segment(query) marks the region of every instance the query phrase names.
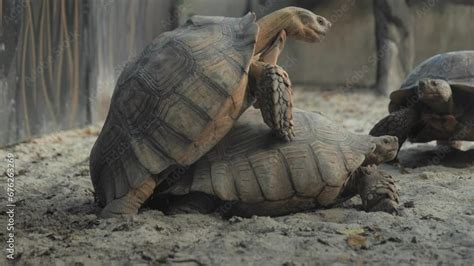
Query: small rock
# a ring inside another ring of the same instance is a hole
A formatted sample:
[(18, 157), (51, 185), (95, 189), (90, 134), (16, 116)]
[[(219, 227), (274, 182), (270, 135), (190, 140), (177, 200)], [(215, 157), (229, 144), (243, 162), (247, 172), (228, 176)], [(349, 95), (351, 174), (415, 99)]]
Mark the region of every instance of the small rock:
[(233, 224), (238, 223), (243, 221), (243, 218), (242, 217), (234, 216), (230, 218), (229, 221), (232, 225)]
[(444, 221), (443, 219), (435, 216), (431, 214), (427, 214), (429, 215), (425, 215), (420, 218), (422, 220), (431, 220), (440, 221), (440, 222)]
[(26, 174), (27, 172), (28, 174), (28, 170), (24, 169), (19, 169), (17, 175), (18, 176), (22, 176)]
[(414, 205), (415, 207), (414, 201), (408, 201), (403, 204), (405, 208), (414, 208)]
[(428, 179), (429, 179), (429, 178), (428, 174), (424, 173), (423, 173), (418, 176), (422, 179), (426, 179), (424, 180)]
[(414, 235), (411, 240), (411, 243), (417, 243), (417, 239)]
[(248, 247), (246, 243), (242, 242), (239, 242), (238, 245), (238, 247), (245, 248), (247, 248)]
[(331, 245), (327, 242), (327, 241), (320, 238), (318, 238), (317, 241), (322, 244), (329, 246)]
[(130, 226), (128, 224), (124, 223), (112, 229), (112, 232), (121, 231), (128, 231), (130, 230)]
[(309, 232), (313, 231), (315, 230), (309, 227), (302, 227), (298, 229), (300, 230), (298, 231)]
[(387, 239), (388, 241), (392, 242), (401, 243), (402, 241), (402, 239), (398, 237), (391, 237)]
[(165, 228), (161, 226), (157, 225), (153, 228), (157, 231), (160, 232), (161, 232), (165, 230)]

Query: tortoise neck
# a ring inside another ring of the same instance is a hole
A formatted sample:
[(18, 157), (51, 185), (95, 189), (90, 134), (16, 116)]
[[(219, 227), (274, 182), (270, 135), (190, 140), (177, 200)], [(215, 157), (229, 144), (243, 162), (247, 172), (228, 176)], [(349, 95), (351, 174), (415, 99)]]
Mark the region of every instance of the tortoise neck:
[(258, 20), (257, 23), (259, 27), (259, 31), (256, 44), (255, 54), (262, 52), (266, 47), (270, 46), (281, 31), (287, 29), (291, 24), (292, 18), (292, 14), (286, 10), (278, 10)]

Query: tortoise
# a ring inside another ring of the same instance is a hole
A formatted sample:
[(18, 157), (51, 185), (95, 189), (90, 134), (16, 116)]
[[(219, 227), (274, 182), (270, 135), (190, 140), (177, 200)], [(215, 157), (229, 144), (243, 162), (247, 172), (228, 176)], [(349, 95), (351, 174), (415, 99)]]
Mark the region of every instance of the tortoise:
[(460, 141), (474, 141), (474, 108), (472, 104), (474, 100), (474, 51), (455, 51), (434, 56), (423, 62), (411, 72), (399, 90), (390, 94), (389, 115), (377, 123), (369, 133), (374, 136), (389, 135), (398, 136), (400, 146), (408, 139), (412, 142), (418, 142), (422, 143), (437, 140), (439, 144), (447, 144), (455, 147), (459, 146)]
[[(377, 211), (396, 212), (399, 199), (397, 188), (391, 176), (377, 169), (375, 165), (392, 160), (396, 155), (398, 148), (397, 137), (389, 136), (376, 137), (353, 134), (320, 113), (313, 113), (294, 109), (295, 137), (292, 142), (282, 142), (271, 136), (271, 132), (259, 118), (257, 109), (249, 109), (242, 115), (233, 128), (213, 149), (199, 160), (178, 180), (169, 180), (160, 184), (150, 206), (172, 214), (194, 212), (209, 213), (217, 210), (226, 216), (235, 215), (246, 217), (254, 215), (275, 216), (321, 207), (329, 207), (359, 194), (362, 198), (363, 206), (367, 211)], [(166, 200), (167, 204), (152, 204), (156, 199), (162, 203)]]
[(103, 208), (100, 215), (104, 217), (136, 213), (141, 204), (151, 195), (157, 183), (156, 175), (165, 171), (169, 176), (183, 174), (185, 167), (190, 165), (211, 149), (231, 128), (242, 112), (254, 103), (259, 106), (264, 120), (278, 135), (287, 140), (293, 137), (291, 83), (286, 72), (276, 64), (288, 36), (308, 42), (318, 42), (332, 26), (328, 20), (305, 9), (294, 7), (287, 7), (270, 14), (257, 21), (254, 14), (250, 13), (240, 18), (194, 16), (182, 26), (172, 31), (161, 34), (147, 46), (139, 56), (125, 67), (118, 80), (112, 97), (110, 109), (100, 134), (91, 152), (90, 161), (91, 177), (97, 202)]

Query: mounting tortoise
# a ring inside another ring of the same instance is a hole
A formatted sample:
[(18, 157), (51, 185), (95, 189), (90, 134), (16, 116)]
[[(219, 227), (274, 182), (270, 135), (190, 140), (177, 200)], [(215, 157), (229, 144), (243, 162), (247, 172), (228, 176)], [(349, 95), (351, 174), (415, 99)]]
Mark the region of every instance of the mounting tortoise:
[(403, 84), (400, 90), (394, 91), (390, 96), (389, 110), (390, 114), (375, 125), (370, 134), (374, 136), (390, 135), (398, 137), (400, 146), (408, 139), (412, 142), (427, 142), (435, 140), (443, 144), (447, 143), (453, 146), (459, 145), (458, 141), (474, 141), (474, 51), (457, 51), (437, 55), (428, 59), (415, 68)]
[(104, 208), (100, 215), (104, 217), (135, 213), (142, 204), (152, 193), (157, 183), (156, 174), (164, 172), (169, 175), (178, 175), (184, 172), (183, 167), (189, 166), (212, 148), (231, 128), (242, 112), (254, 103), (259, 106), (264, 120), (278, 135), (288, 140), (293, 137), (291, 84), (286, 72), (276, 64), (288, 36), (308, 42), (316, 42), (325, 35), (331, 25), (326, 19), (302, 8), (288, 7), (267, 15), (256, 22), (253, 12), (241, 18), (194, 16), (183, 26), (159, 36), (131, 63), (126, 66), (119, 78), (112, 98), (109, 112), (102, 130), (91, 152), (90, 161), (91, 176), (97, 202)]
[[(348, 199), (358, 194), (361, 196), (364, 209), (372, 211), (396, 212), (399, 199), (397, 190), (392, 177), (376, 169), (375, 165), (392, 160), (396, 155), (398, 148), (398, 139), (392, 136), (374, 137), (367, 135), (356, 135), (346, 130), (321, 114), (294, 109), (295, 137), (292, 142), (282, 142), (271, 136), (271, 132), (259, 118), (259, 113), (254, 109), (249, 109), (242, 115), (233, 128), (213, 149), (194, 164), (181, 179), (161, 183), (150, 204), (169, 213), (196, 212), (206, 213), (218, 210), (226, 216), (231, 215), (247, 216), (256, 215), (265, 215), (276, 216), (321, 207), (327, 207)], [(153, 204), (156, 198), (160, 204)]]

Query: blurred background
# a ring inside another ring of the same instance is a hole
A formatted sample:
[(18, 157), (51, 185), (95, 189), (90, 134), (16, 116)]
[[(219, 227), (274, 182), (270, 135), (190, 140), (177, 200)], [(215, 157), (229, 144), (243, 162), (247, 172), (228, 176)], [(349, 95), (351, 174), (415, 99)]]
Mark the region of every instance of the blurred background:
[(283, 7), (293, 5), (310, 9), (330, 20), (334, 26), (323, 43), (313, 45), (289, 40), (280, 63), (287, 69), (294, 84), (305, 89), (339, 90), (343, 91), (370, 88), (376, 93), (386, 94), (398, 88), (406, 75), (416, 64), (436, 54), (448, 51), (474, 49), (474, 1), (470, 0), (255, 0), (24, 0), (0, 0), (0, 146), (6, 146), (50, 132), (77, 127), (101, 121), (105, 118), (116, 80), (127, 62), (137, 55), (149, 42), (161, 33), (173, 29), (186, 21), (189, 16), (196, 14), (239, 17), (252, 10), (259, 17)]

